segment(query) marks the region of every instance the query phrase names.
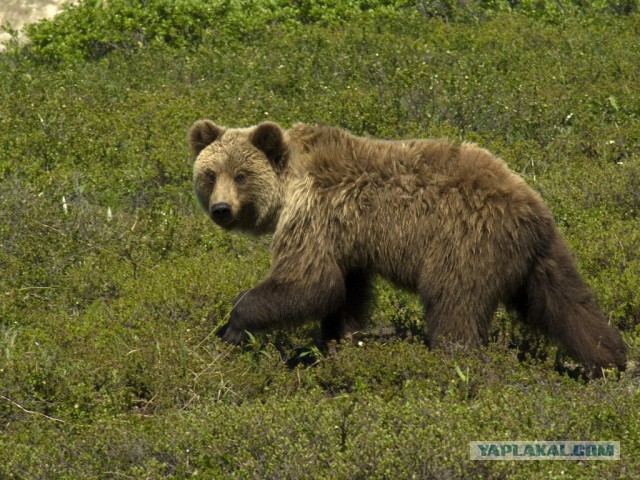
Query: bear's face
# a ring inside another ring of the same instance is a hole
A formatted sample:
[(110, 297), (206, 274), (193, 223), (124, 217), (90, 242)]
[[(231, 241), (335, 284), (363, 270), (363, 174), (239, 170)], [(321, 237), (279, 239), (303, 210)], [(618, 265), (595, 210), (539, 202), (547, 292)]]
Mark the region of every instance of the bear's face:
[(193, 124), (189, 135), (190, 145), (196, 157), (194, 165), (194, 179), (196, 195), (201, 205), (215, 223), (227, 230), (238, 229), (257, 234), (274, 230), (280, 205), (282, 177), (287, 158), (287, 149), (282, 129), (274, 123), (263, 123), (255, 127), (246, 129), (224, 129), (205, 119)]

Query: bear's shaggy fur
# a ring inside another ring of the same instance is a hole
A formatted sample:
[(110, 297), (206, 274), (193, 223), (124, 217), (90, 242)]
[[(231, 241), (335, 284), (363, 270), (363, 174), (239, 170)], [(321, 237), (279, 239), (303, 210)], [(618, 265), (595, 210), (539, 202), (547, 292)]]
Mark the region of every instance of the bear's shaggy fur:
[(195, 156), (194, 178), (197, 197), (214, 222), (226, 230), (238, 229), (257, 234), (273, 231), (271, 271), (267, 279), (238, 298), (227, 323), (220, 332), (223, 339), (234, 344), (244, 341), (245, 331), (258, 331), (311, 318), (320, 318), (323, 339), (337, 339), (365, 325), (370, 301), (372, 275), (379, 274), (406, 289), (417, 292), (424, 306), (428, 341), (431, 346), (444, 338), (469, 344), (487, 343), (490, 319), (500, 301), (517, 312), (522, 320), (565, 347), (577, 359), (592, 367), (626, 367), (625, 346), (618, 332), (606, 322), (552, 219), (550, 211), (535, 192), (501, 160), (473, 144), (434, 140), (387, 141), (356, 137), (340, 129), (299, 124), (286, 131), (269, 121), (247, 129), (225, 129), (203, 119), (191, 126), (190, 143)]

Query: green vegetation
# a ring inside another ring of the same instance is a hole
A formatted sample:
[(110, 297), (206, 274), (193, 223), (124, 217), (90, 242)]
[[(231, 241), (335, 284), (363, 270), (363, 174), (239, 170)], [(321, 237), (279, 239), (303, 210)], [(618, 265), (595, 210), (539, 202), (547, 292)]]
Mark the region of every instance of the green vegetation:
[[(112, 0), (87, 2), (28, 28), (31, 45), (11, 45), (0, 61), (0, 478), (367, 478), (635, 478), (640, 470), (640, 377), (636, 366), (640, 356), (640, 23), (635, 0), (303, 1)], [(480, 350), (458, 348), (430, 351), (418, 339), (421, 312), (414, 298), (380, 281), (371, 332), (323, 356), (316, 344), (318, 325), (258, 336), (244, 350), (223, 346), (212, 333), (223, 322), (237, 293), (261, 280), (269, 268), (268, 240), (221, 233), (201, 213), (191, 191), (191, 160), (185, 140), (189, 124), (203, 116), (234, 127), (271, 119), (287, 126), (295, 122), (325, 123), (380, 137), (443, 136), (475, 141), (499, 154), (539, 192), (549, 204), (607, 318), (623, 332), (633, 366), (624, 375), (584, 382), (566, 357), (556, 361), (555, 349), (498, 312), (490, 346)], [(622, 460), (613, 462), (470, 462), (469, 442), (473, 440), (620, 440)]]

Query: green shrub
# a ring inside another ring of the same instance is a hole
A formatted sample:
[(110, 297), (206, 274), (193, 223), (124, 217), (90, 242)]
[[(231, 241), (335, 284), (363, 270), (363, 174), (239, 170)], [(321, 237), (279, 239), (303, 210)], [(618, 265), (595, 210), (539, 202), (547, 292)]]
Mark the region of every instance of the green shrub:
[(293, 2), (286, 0), (272, 0), (267, 2), (258, 0), (113, 0), (106, 2), (99, 0), (82, 0), (77, 6), (66, 6), (64, 11), (52, 20), (45, 20), (26, 27), (31, 43), (30, 49), (33, 56), (40, 62), (67, 62), (76, 59), (99, 59), (114, 51), (128, 53), (157, 43), (178, 48), (192, 47), (206, 41), (214, 41), (220, 46), (232, 41), (251, 41), (268, 36), (274, 26), (280, 25), (288, 27), (315, 24), (332, 27), (374, 18), (384, 20), (421, 21), (425, 18), (442, 18), (448, 21), (465, 21), (474, 24), (507, 12), (517, 11), (532, 18), (561, 24), (567, 16), (582, 15), (589, 16), (605, 13), (620, 15), (630, 15), (638, 11), (638, 0), (597, 0), (590, 2), (579, 0), (475, 0), (463, 1), (441, 0), (360, 0), (356, 2), (340, 0), (304, 0)]

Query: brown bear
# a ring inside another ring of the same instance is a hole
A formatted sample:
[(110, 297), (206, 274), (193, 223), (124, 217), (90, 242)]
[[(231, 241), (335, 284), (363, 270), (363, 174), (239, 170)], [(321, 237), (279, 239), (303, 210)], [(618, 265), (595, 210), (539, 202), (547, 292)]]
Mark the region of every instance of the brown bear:
[(515, 310), (524, 322), (540, 330), (589, 367), (626, 367), (625, 345), (618, 332), (605, 321), (591, 292), (577, 271), (574, 260), (540, 197), (501, 160), (474, 144), (435, 140), (389, 141), (358, 137), (340, 129), (299, 124), (286, 131), (270, 121), (245, 129), (227, 129), (203, 119), (192, 126), (188, 138), (195, 157), (194, 177), (196, 196), (213, 221), (222, 228), (260, 234), (273, 231), (271, 269), (267, 279), (237, 298), (227, 324), (218, 333), (225, 341), (236, 344), (245, 340), (245, 331), (259, 331), (312, 318), (320, 319), (323, 340), (339, 339), (365, 325), (370, 305), (372, 276), (379, 274), (403, 288), (417, 293), (424, 306), (426, 337), (431, 346), (444, 338), (469, 344), (486, 344), (491, 318), (499, 302)]

